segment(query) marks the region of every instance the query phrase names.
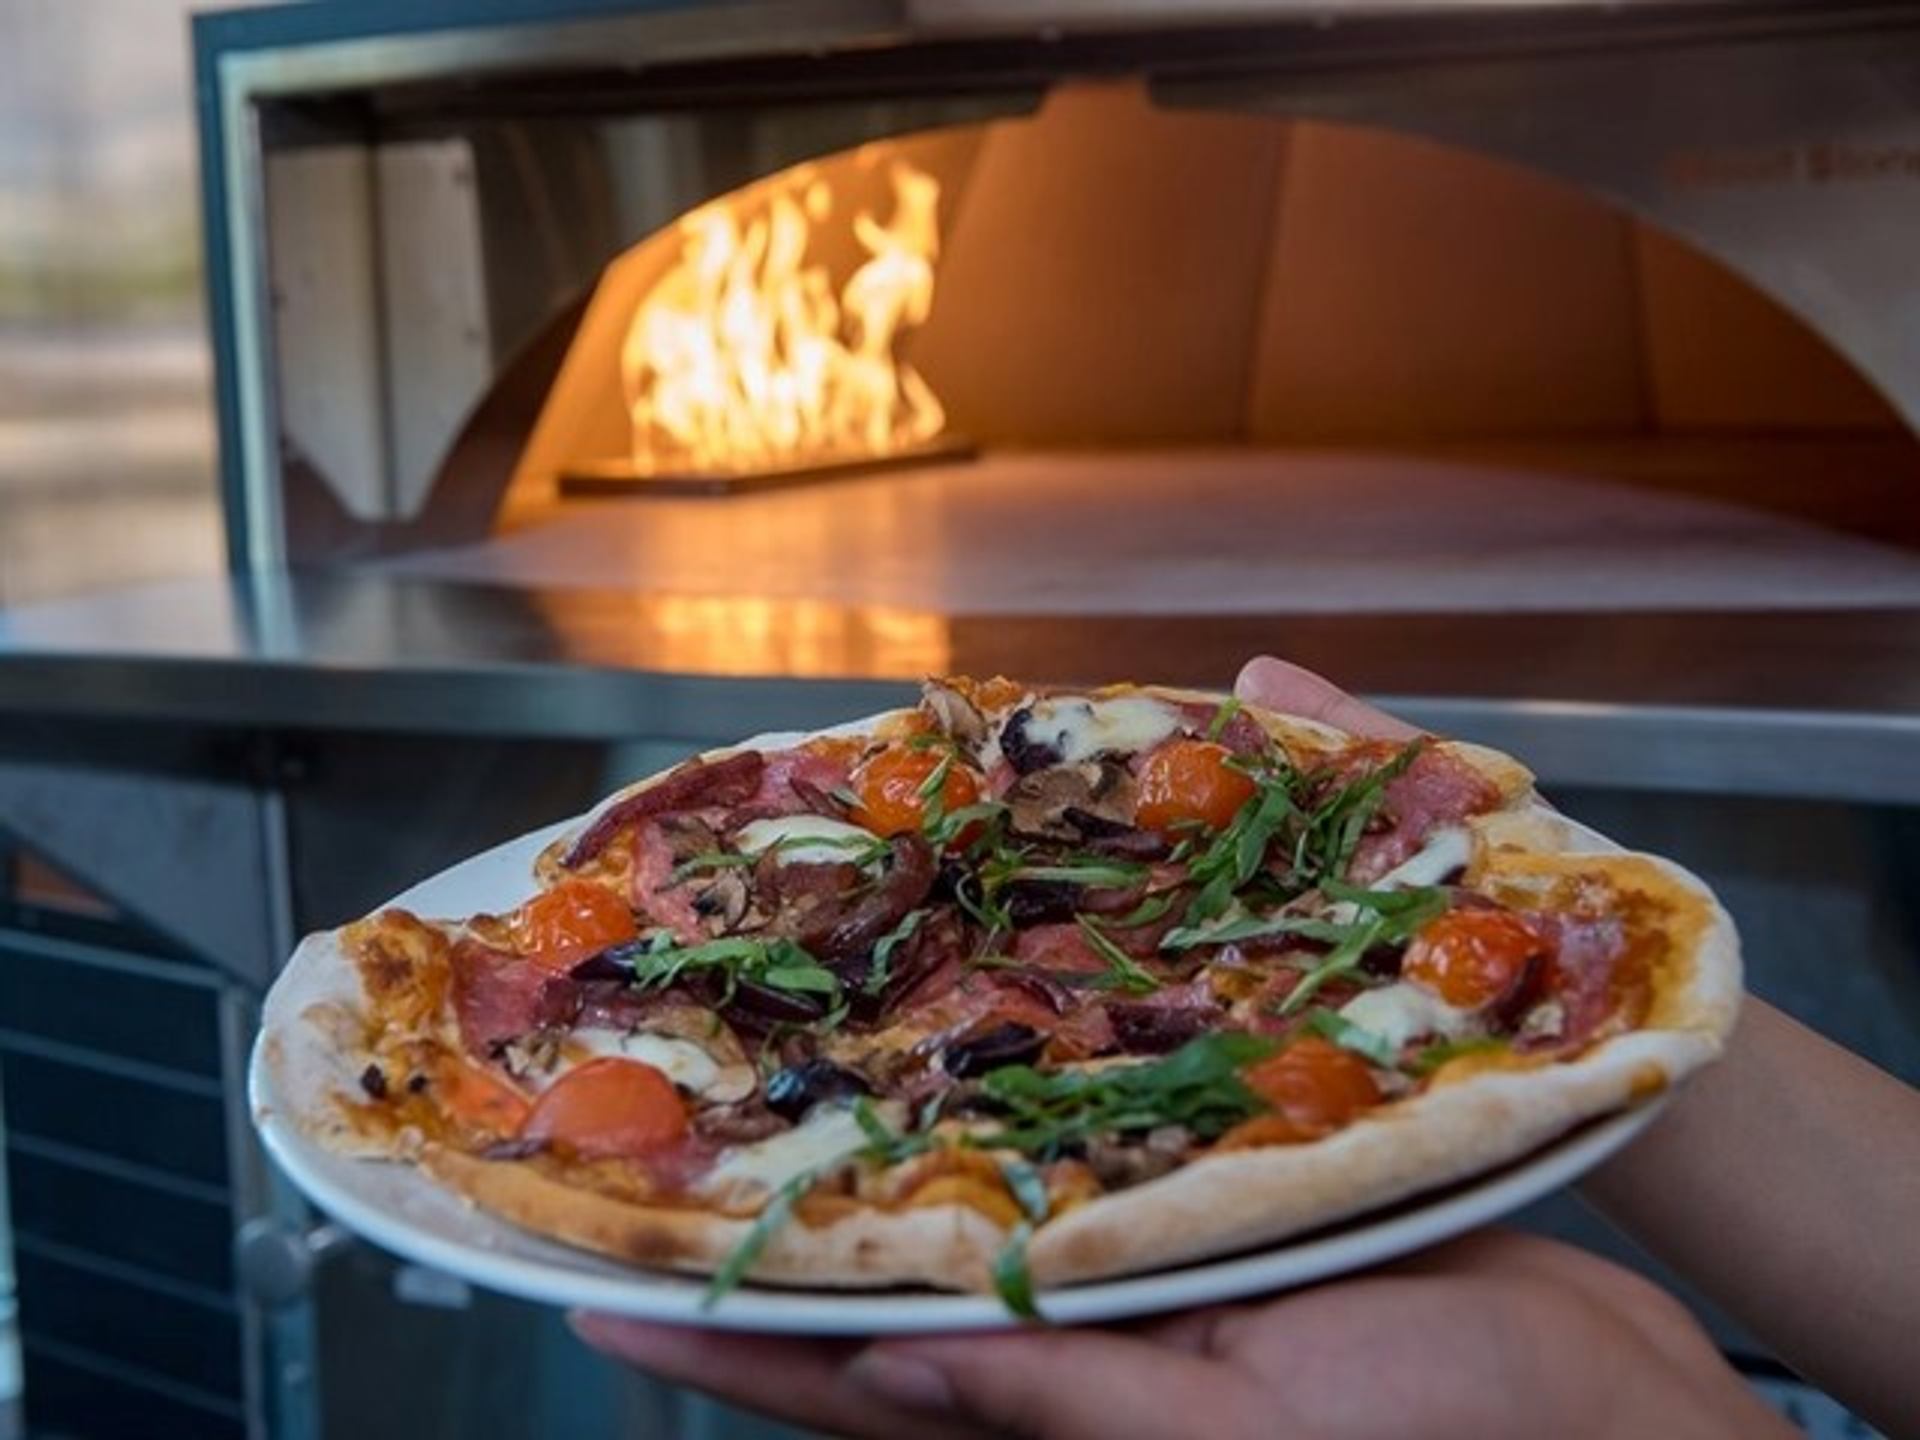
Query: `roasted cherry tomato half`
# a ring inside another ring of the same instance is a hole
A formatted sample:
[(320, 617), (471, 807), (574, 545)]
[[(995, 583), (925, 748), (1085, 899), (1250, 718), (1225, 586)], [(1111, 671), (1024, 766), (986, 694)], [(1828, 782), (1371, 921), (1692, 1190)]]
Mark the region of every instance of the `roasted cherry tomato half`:
[(489, 1135), (506, 1136), (515, 1134), (526, 1119), (530, 1108), (528, 1100), (505, 1081), (473, 1062), (450, 1057), (433, 1069), (430, 1082), (433, 1098), (439, 1107), (465, 1126)]
[(1268, 1142), (1315, 1139), (1341, 1128), (1364, 1111), (1381, 1103), (1382, 1095), (1366, 1063), (1357, 1055), (1315, 1035), (1292, 1040), (1285, 1049), (1248, 1067), (1241, 1075), (1248, 1087), (1269, 1104), (1290, 1135), (1268, 1124), (1263, 1139)]
[(590, 880), (567, 880), (527, 902), (509, 920), (516, 948), (541, 966), (562, 972), (611, 946), (634, 939), (638, 929), (630, 906), (615, 892)]
[(1136, 822), (1144, 828), (1165, 831), (1184, 823), (1199, 823), (1214, 829), (1224, 828), (1256, 790), (1252, 778), (1227, 763), (1232, 753), (1222, 745), (1198, 739), (1176, 739), (1164, 743), (1147, 756), (1139, 771)]
[(569, 1070), (540, 1095), (520, 1132), (524, 1138), (554, 1143), (586, 1158), (638, 1157), (673, 1143), (688, 1131), (687, 1110), (670, 1080), (659, 1069), (640, 1061), (604, 1056)]
[(1425, 925), (1409, 947), (1402, 964), (1402, 977), (1432, 992), (1449, 1005), (1466, 1010), (1480, 1010), (1509, 995), (1523, 981), (1530, 963), (1546, 954), (1549, 946), (1521, 916), (1500, 909), (1452, 910)]
[[(936, 748), (917, 748), (891, 745), (857, 767), (852, 778), (852, 788), (859, 802), (849, 819), (881, 836), (890, 836), (919, 828), (925, 818), (927, 801), (923, 791), (946, 756)], [(954, 759), (939, 787), (942, 809), (949, 814), (980, 799), (979, 782), (970, 770)]]

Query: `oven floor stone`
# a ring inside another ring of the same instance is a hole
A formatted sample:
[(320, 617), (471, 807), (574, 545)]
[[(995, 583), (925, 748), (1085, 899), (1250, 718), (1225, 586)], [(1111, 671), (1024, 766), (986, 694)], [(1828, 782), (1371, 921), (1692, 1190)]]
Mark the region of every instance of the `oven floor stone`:
[(1887, 607), (1920, 605), (1920, 552), (1748, 505), (1521, 464), (1348, 452), (990, 453), (975, 461), (730, 498), (571, 500), (484, 544), (416, 553), (377, 564), (387, 574), (538, 587), (621, 588), (657, 594), (808, 599), (965, 615), (1396, 613)]

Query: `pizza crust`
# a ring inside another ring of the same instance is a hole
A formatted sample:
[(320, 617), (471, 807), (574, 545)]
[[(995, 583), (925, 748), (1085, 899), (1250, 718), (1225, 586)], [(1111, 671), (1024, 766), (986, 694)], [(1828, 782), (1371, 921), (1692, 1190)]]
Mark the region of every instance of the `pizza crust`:
[[(1661, 977), (1650, 1027), (1605, 1041), (1573, 1062), (1441, 1076), (1423, 1093), (1375, 1112), (1323, 1141), (1206, 1155), (1159, 1179), (1084, 1203), (1036, 1229), (1027, 1256), (1037, 1284), (1058, 1285), (1180, 1264), (1274, 1243), (1515, 1160), (1586, 1121), (1646, 1102), (1716, 1056), (1732, 1030), (1741, 992), (1739, 945), (1732, 922), (1701, 881), (1670, 861), (1630, 853), (1547, 808), (1533, 793), (1531, 772), (1503, 753), (1459, 741), (1439, 743), (1497, 786), (1507, 808), (1473, 820), (1479, 866), (1520, 866), (1540, 860), (1586, 868), (1628, 867), (1637, 884), (1657, 880), (1688, 920), (1673, 972)], [(748, 1232), (752, 1222), (706, 1211), (635, 1203), (565, 1184), (527, 1162), (480, 1160), (400, 1134), (373, 1134), (350, 1119), (361, 1101), (366, 1005), (356, 967), (335, 930), (303, 941), (267, 1000), (261, 1041), (275, 1099), (303, 1132), (338, 1153), (416, 1164), (479, 1206), (527, 1228), (630, 1263), (697, 1273), (713, 1272)], [(755, 1281), (840, 1289), (922, 1284), (951, 1289), (983, 1290), (1006, 1233), (999, 1223), (963, 1204), (891, 1210), (866, 1207), (824, 1221), (801, 1215), (775, 1232), (750, 1273)], [(1353, 738), (1322, 723), (1249, 709), (1294, 754), (1341, 746)], [(771, 734), (705, 753), (709, 760), (750, 748), (775, 749), (824, 736), (871, 736), (908, 711), (891, 711), (811, 735)], [(604, 809), (659, 782), (656, 775), (611, 795), (542, 852), (535, 868), (543, 878), (556, 872), (559, 853)], [(1145, 686), (1115, 686), (1099, 692), (1148, 694), (1173, 701), (1220, 703), (1219, 694)]]
[[(526, 1162), (483, 1161), (432, 1146), (420, 1156), (422, 1168), (485, 1209), (534, 1231), (631, 1263), (698, 1274), (715, 1272), (749, 1232), (753, 1221), (699, 1210), (645, 1205), (566, 1185)], [(773, 1232), (751, 1271), (754, 1281), (850, 1290), (917, 1284), (957, 1290), (989, 1289), (991, 1262), (1006, 1240), (1001, 1226), (978, 1211), (964, 1205), (940, 1204), (896, 1210), (862, 1208), (818, 1225), (798, 1216)]]
[(400, 1158), (411, 1149), (401, 1134), (353, 1124), (354, 1107), (366, 1099), (359, 1080), (371, 1058), (365, 1048), (367, 1001), (357, 968), (343, 945), (341, 930), (313, 934), (303, 940), (267, 996), (262, 1013), (261, 1052), (271, 1084), (272, 1100), (303, 1133), (339, 1154), (368, 1159)]

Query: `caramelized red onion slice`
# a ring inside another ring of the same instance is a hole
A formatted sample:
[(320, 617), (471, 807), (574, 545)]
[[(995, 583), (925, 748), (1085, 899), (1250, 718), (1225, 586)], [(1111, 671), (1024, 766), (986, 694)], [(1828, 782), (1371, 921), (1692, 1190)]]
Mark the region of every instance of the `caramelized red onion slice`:
[(1047, 1036), (1031, 1027), (1015, 1022), (1007, 1022), (949, 1044), (942, 1053), (942, 1066), (950, 1076), (956, 1079), (975, 1077), (1006, 1066), (1030, 1063), (1040, 1055), (1047, 1042)]
[(1130, 1054), (1168, 1054), (1215, 1027), (1221, 1013), (1217, 1007), (1161, 1005), (1110, 1000), (1105, 1007), (1119, 1051)]
[(814, 1058), (780, 1069), (765, 1082), (764, 1103), (767, 1109), (784, 1119), (796, 1123), (816, 1104), (852, 1099), (872, 1093), (872, 1087), (865, 1077), (852, 1070), (824, 1059)]

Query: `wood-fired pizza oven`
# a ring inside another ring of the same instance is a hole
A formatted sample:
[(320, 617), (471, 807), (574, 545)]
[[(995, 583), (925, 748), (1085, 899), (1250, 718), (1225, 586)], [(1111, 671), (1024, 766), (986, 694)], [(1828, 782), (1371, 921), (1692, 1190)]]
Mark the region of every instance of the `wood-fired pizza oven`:
[(1905, 240), (1920, 206), (1920, 123), (1910, 99), (1920, 31), (1872, 7), (1739, 4), (1192, 4), (798, 3), (603, 7), (460, 28), (256, 40), (244, 25), (209, 26), (202, 60), (230, 542), (240, 565), (344, 566), (529, 589), (645, 592), (666, 653), (692, 668), (806, 668), (809, 633), (856, 639), (883, 674), (938, 668), (954, 616), (1770, 609), (1909, 604), (1918, 598), (1920, 334)]

